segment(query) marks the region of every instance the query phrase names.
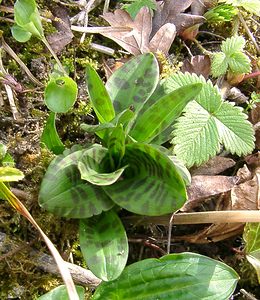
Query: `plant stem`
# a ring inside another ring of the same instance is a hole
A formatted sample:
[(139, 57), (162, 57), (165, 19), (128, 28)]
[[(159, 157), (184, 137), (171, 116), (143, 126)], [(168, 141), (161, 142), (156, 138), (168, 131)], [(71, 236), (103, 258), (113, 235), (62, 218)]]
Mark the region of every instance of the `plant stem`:
[(67, 75), (67, 73), (61, 63), (55, 52), (53, 50), (45, 37), (43, 37), (42, 40), (45, 45), (48, 49), (52, 55), (53, 57), (56, 61), (59, 67), (60, 71), (61, 71), (65, 74), (63, 75)]
[[(187, 224), (208, 224), (215, 223), (213, 224), (220, 223), (239, 223), (256, 222), (260, 222), (260, 210), (231, 210), (229, 211), (213, 211), (203, 212), (181, 213), (175, 214), (173, 218), (172, 224), (176, 225)], [(145, 217), (135, 216), (131, 216), (123, 218), (124, 223), (129, 224), (144, 225), (148, 225), (152, 223), (159, 225), (169, 225), (170, 219), (172, 215), (164, 215), (166, 216)]]

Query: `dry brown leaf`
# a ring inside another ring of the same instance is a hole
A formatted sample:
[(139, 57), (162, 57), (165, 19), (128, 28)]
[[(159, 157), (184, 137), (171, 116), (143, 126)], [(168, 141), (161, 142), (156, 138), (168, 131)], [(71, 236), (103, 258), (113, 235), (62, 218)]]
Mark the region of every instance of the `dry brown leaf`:
[(181, 211), (189, 211), (193, 208), (197, 206), (206, 199), (213, 196), (226, 192), (230, 190), (235, 186), (238, 181), (238, 177), (234, 176), (205, 176), (196, 176), (192, 177), (192, 181), (190, 185), (187, 190), (188, 194), (188, 200), (182, 208)]
[(62, 6), (55, 6), (55, 7), (51, 9), (54, 19), (52, 22), (53, 25), (57, 30), (58, 31), (47, 36), (47, 39), (54, 52), (57, 53), (61, 52), (65, 46), (69, 44), (72, 40), (73, 36), (74, 36), (71, 30), (71, 26), (69, 17), (68, 12), (66, 8)]
[(179, 35), (182, 32), (186, 29), (196, 24), (201, 23), (205, 20), (203, 16), (189, 14), (184, 12), (189, 8), (193, 1), (194, 0), (166, 0), (161, 3), (157, 3), (157, 8), (154, 14), (153, 23), (152, 35), (154, 35), (164, 24), (168, 23), (172, 23), (176, 26), (176, 30)]
[(102, 16), (111, 26), (111, 28), (116, 27), (121, 27), (129, 30), (128, 31), (106, 32), (99, 32), (103, 35), (113, 40), (123, 48), (129, 52), (134, 55), (138, 55), (144, 53), (152, 51), (152, 52), (163, 51), (166, 55), (175, 37), (176, 33), (175, 26), (172, 24), (167, 24), (158, 30), (150, 42), (150, 38), (152, 27), (152, 16), (150, 10), (146, 7), (142, 7), (133, 21), (130, 16), (125, 10), (118, 9), (113, 13), (107, 13)]
[(201, 75), (205, 77), (207, 79), (211, 71), (210, 66), (211, 68), (211, 64), (210, 59), (208, 55), (195, 55), (197, 56), (193, 56), (190, 61), (187, 59), (185, 60), (181, 70), (184, 72), (194, 73), (198, 75), (198, 76)]
[(232, 167), (236, 164), (234, 160), (230, 158), (218, 156), (216, 156), (208, 161), (208, 162), (196, 168), (191, 170), (191, 172), (192, 176), (199, 175), (215, 175), (219, 174)]

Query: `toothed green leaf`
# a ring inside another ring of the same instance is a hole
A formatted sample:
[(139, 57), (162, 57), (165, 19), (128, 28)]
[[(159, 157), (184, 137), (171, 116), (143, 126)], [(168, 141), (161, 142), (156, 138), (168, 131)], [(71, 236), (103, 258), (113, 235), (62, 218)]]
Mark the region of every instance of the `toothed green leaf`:
[(110, 281), (116, 279), (122, 272), (126, 264), (128, 256), (128, 242), (125, 230), (120, 219), (114, 211), (111, 210), (103, 213), (101, 215), (93, 217), (89, 219), (82, 219), (80, 222), (80, 245), (83, 256), (87, 263), (88, 268), (99, 278), (105, 281)]
[(235, 74), (249, 73), (251, 69), (250, 59), (243, 53), (240, 52), (236, 52), (231, 55), (228, 60), (228, 63), (231, 71)]
[(228, 56), (236, 52), (238, 52), (243, 51), (245, 44), (245, 39), (241, 36), (232, 36), (231, 38), (227, 38), (226, 40), (222, 42), (221, 46), (221, 50)]
[(211, 72), (214, 77), (218, 77), (225, 74), (227, 72), (228, 66), (228, 62), (225, 53), (221, 52), (217, 52), (219, 53), (214, 53), (211, 64)]

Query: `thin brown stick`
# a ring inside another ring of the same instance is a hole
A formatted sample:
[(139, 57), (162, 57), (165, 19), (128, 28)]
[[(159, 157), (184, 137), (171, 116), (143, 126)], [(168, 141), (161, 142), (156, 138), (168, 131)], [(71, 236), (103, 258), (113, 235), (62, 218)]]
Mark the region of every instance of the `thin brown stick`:
[[(220, 223), (239, 223), (256, 222), (260, 222), (260, 210), (233, 210), (235, 211), (229, 210), (231, 211), (215, 211), (201, 212), (183, 213), (179, 213), (175, 215), (174, 214), (173, 225), (189, 224), (208, 224), (215, 223), (213, 224)], [(130, 224), (147, 225), (151, 224), (163, 225), (168, 226), (171, 215), (166, 215), (162, 216), (149, 217), (137, 216), (132, 216), (123, 218), (124, 224)]]

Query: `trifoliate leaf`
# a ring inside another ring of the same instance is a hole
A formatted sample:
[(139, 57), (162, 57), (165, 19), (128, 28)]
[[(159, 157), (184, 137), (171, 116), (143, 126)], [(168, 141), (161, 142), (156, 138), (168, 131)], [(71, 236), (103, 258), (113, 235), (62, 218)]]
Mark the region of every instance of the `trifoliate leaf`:
[(230, 69), (233, 73), (238, 74), (246, 73), (250, 72), (251, 69), (250, 60), (244, 53), (240, 52), (235, 52), (237, 53), (234, 53), (229, 57), (228, 62)]
[(242, 112), (240, 108), (233, 106), (231, 103), (223, 101), (216, 87), (214, 87), (210, 81), (206, 82), (205, 79), (194, 74), (182, 73), (178, 73), (173, 75), (163, 83), (164, 86), (167, 91), (173, 90), (181, 86), (196, 82), (203, 82), (203, 88), (196, 98), (185, 107), (184, 114), (177, 121), (174, 128), (173, 134), (174, 154), (180, 159), (189, 167), (195, 164), (199, 165), (207, 160), (218, 152), (222, 143), (227, 150), (234, 154), (243, 155), (250, 153), (254, 148), (254, 137), (252, 125), (246, 120), (247, 115)]
[(231, 55), (231, 54), (236, 52), (243, 51), (245, 44), (245, 39), (241, 36), (232, 36), (231, 38), (227, 38), (226, 40), (222, 42), (221, 48), (222, 52), (224, 52), (227, 56)]
[(228, 65), (225, 53), (221, 52), (217, 52), (219, 53), (215, 53), (212, 59), (211, 68), (211, 72), (214, 77), (218, 77), (225, 74), (228, 68)]
[(204, 17), (208, 20), (206, 21), (212, 23), (219, 22), (227, 22), (232, 20), (233, 18), (237, 13), (237, 9), (236, 9), (231, 5), (227, 4), (224, 4), (214, 7), (206, 12), (204, 15)]

